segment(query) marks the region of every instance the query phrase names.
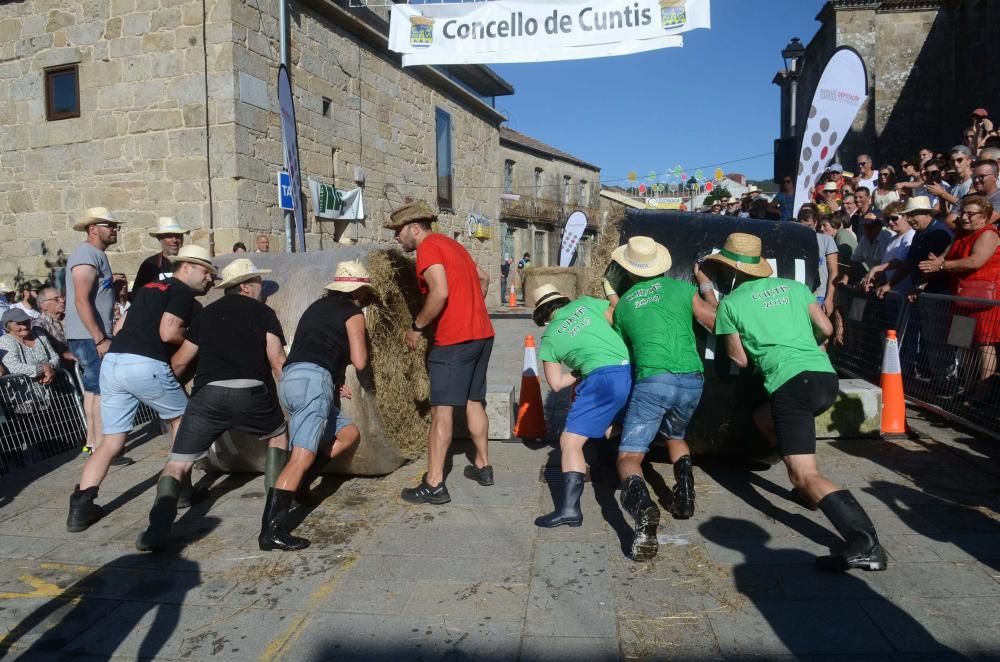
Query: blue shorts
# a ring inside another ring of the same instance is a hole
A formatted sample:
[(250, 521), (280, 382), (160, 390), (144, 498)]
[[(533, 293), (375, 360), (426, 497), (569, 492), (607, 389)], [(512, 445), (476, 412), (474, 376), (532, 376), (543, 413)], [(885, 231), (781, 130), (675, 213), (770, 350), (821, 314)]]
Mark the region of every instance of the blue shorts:
[(316, 453), (320, 446), (333, 441), (338, 433), (353, 422), (341, 413), (340, 403), (330, 372), (314, 363), (300, 362), (288, 365), (284, 368), (278, 388), (279, 400), (289, 414), (289, 436), (291, 445)]
[(688, 373), (684, 374), (660, 373), (637, 382), (634, 386), (627, 406), (619, 452), (647, 453), (658, 432), (669, 439), (684, 439), (687, 427), (699, 403), (705, 379), (701, 373)]
[(108, 353), (103, 360), (101, 368), (101, 412), (104, 434), (128, 433), (133, 427), (133, 422), (140, 402), (149, 406), (165, 421), (173, 420), (184, 413), (188, 400), (186, 393), (177, 381), (171, 369), (166, 363), (140, 355), (119, 353)]
[(602, 367), (592, 372), (575, 386), (576, 398), (567, 416), (565, 427), (565, 431), (591, 438), (602, 438), (611, 424), (615, 422), (627, 402), (632, 382), (630, 365)]
[(67, 343), (70, 351), (77, 360), (82, 376), (82, 385), (85, 391), (93, 394), (100, 395), (100, 375), (102, 363), (102, 359), (97, 352), (95, 344), (91, 338), (85, 339), (69, 339)]

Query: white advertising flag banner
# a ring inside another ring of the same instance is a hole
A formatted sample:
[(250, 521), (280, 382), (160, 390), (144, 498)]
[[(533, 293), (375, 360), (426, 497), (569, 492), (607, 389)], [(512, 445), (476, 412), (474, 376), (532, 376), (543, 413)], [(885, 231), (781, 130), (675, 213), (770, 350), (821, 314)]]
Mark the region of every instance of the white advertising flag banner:
[(363, 220), (365, 214), (361, 187), (348, 191), (341, 191), (330, 185), (309, 178), (308, 183), (312, 198), (314, 212), (317, 217), (330, 220)]
[(811, 191), (822, 176), (828, 163), (832, 160), (868, 95), (867, 75), (865, 65), (857, 52), (849, 48), (840, 48), (833, 54), (820, 79), (809, 111), (802, 140), (794, 203), (795, 214), (809, 200)]
[(559, 267), (566, 267), (570, 266), (584, 232), (587, 226), (588, 220), (586, 214), (580, 211), (575, 211), (568, 217), (564, 230), (561, 245)]
[(403, 65), (503, 63), (580, 59), (632, 53), (682, 45), (681, 33), (700, 28), (710, 28), (710, 0), (635, 0), (624, 4), (619, 0), (495, 0), (488, 2), (419, 4), (393, 4), (391, 13), (389, 49), (403, 54)]

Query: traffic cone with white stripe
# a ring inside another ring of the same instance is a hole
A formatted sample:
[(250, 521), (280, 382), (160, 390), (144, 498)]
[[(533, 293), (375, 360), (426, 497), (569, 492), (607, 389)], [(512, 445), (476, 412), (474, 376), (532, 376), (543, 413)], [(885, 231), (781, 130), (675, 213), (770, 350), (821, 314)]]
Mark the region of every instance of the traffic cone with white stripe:
[(895, 330), (888, 330), (884, 352), (881, 375), (882, 402), (881, 433), (883, 437), (897, 437), (906, 436), (907, 431), (906, 422), (906, 409), (898, 344)]
[(525, 350), (517, 420), (514, 429), (514, 436), (527, 440), (543, 439), (547, 434), (537, 363), (535, 340), (531, 334), (525, 337)]

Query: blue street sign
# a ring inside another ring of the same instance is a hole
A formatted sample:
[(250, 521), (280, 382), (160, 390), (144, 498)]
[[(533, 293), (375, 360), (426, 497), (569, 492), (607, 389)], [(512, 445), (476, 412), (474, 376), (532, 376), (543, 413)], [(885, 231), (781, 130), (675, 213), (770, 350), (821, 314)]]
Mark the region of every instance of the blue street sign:
[(287, 172), (282, 171), (278, 173), (278, 191), (279, 207), (284, 210), (293, 210), (293, 202), (290, 177)]

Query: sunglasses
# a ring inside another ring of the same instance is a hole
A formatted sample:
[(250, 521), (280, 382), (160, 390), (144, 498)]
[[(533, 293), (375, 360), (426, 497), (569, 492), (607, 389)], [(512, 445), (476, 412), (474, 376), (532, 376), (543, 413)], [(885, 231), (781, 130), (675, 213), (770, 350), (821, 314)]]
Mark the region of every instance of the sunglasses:
[(117, 223), (107, 222), (100, 222), (92, 224), (98, 227), (107, 228), (117, 229), (119, 227)]
[(902, 217), (898, 215), (892, 215), (887, 217), (887, 221), (890, 222), (897, 222)]

